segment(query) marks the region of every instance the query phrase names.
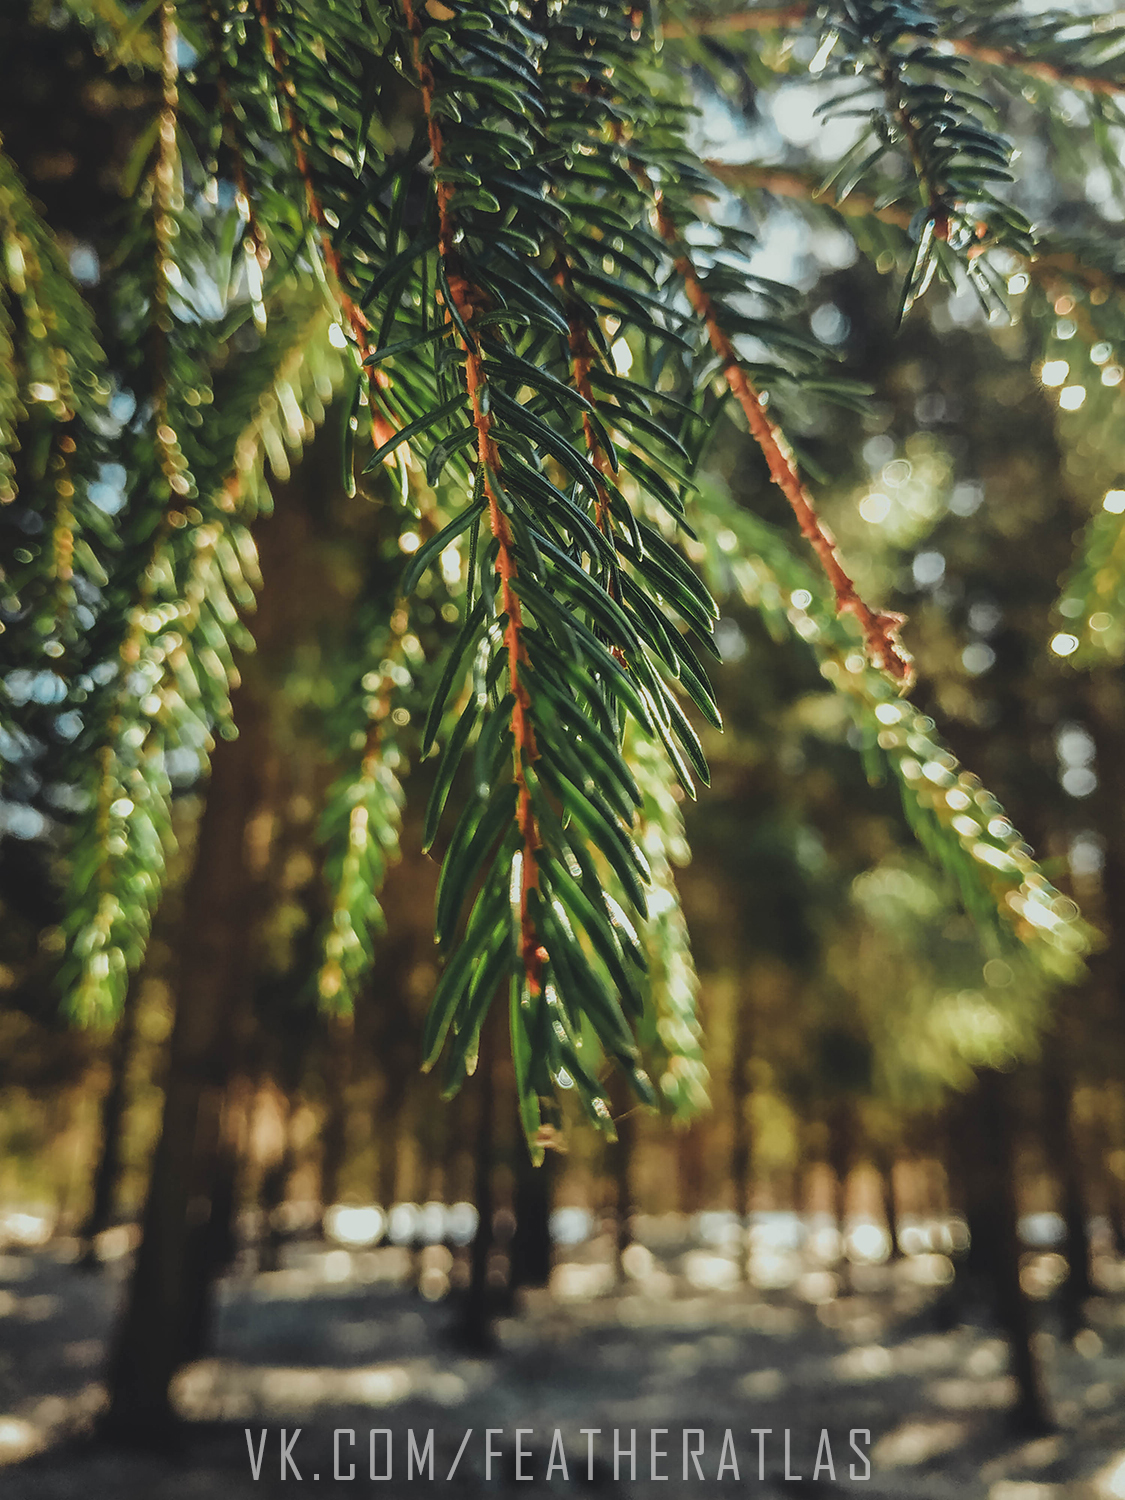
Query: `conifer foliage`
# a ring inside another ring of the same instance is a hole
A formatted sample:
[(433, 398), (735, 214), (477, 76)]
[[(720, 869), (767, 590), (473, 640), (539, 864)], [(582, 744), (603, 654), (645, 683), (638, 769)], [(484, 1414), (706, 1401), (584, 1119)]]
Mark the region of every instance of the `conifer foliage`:
[[(378, 885), (396, 840), (408, 758), (435, 758), (424, 839), (442, 858), (434, 931), (445, 961), (432, 1003), (423, 1057), (453, 1091), (474, 1067), (485, 1014), (505, 994), (524, 1126), (535, 1155), (557, 1116), (557, 1090), (574, 1088), (594, 1123), (612, 1132), (603, 1059), (623, 1069), (641, 1099), (685, 1110), (701, 1093), (694, 978), (670, 869), (683, 844), (673, 780), (690, 796), (708, 773), (697, 724), (721, 725), (707, 673), (719, 593), (736, 591), (818, 653), (824, 676), (852, 702), (875, 773), (897, 777), (910, 818), (994, 943), (1057, 976), (1074, 973), (1088, 937), (1072, 906), (1050, 887), (996, 801), (961, 769), (903, 694), (912, 675), (897, 617), (861, 597), (823, 525), (787, 432), (819, 401), (862, 407), (867, 396), (809, 331), (798, 292), (755, 274), (749, 221), (693, 147), (693, 100), (721, 45), (757, 77), (800, 70), (825, 90), (829, 118), (862, 117), (866, 131), (808, 192), (809, 216), (845, 213), (863, 249), (897, 255), (903, 317), (937, 278), (974, 283), (991, 309), (1007, 307), (1017, 282), (1054, 297), (1061, 279), (1107, 318), (1118, 269), (1083, 267), (1080, 246), (1036, 232), (1022, 213), (1003, 113), (1013, 85), (1086, 89), (1107, 121), (1116, 109), (1115, 33), (989, 6), (979, 23), (958, 7), (845, 0), (782, 12), (693, 13), (575, 0), (166, 0), (125, 11), (70, 2), (106, 62), (152, 84), (152, 116), (135, 149), (122, 222), (93, 315), (13, 164), (0, 155), (0, 499), (4, 504), (4, 794), (61, 847), (70, 874), (64, 996), (79, 1020), (113, 1018), (144, 949), (161, 886), (173, 790), (201, 781), (214, 735), (231, 735), (230, 694), (257, 582), (252, 530), (271, 509), (268, 474), (283, 477), (333, 407), (344, 489), (385, 508), (399, 571), (373, 585), (353, 623), (358, 648), (333, 712), (348, 765), (324, 811), (326, 911), (318, 990), (326, 1008), (347, 1008), (377, 951)], [(744, 421), (795, 521), (786, 532), (695, 483), (708, 438), (726, 420)], [(1099, 524), (1067, 610), (1085, 618), (1090, 588), (1103, 592), (1122, 505)], [(408, 627), (416, 594), (445, 598), (452, 636), (429, 662)], [(740, 187), (770, 190), (749, 162)]]

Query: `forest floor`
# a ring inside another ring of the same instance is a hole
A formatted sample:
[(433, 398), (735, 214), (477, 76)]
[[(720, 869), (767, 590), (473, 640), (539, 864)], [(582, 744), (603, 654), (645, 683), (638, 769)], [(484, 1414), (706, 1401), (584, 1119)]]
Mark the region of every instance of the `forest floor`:
[[(216, 1354), (183, 1372), (176, 1397), (188, 1423), (175, 1456), (125, 1454), (92, 1444), (88, 1434), (105, 1398), (100, 1378), (108, 1332), (124, 1286), (125, 1259), (83, 1273), (65, 1243), (0, 1258), (0, 1490), (8, 1500), (222, 1500), (293, 1494), (296, 1483), (315, 1493), (563, 1496), (582, 1492), (638, 1500), (697, 1492), (709, 1496), (854, 1495), (905, 1500), (1125, 1500), (1125, 1269), (1119, 1264), (1089, 1308), (1091, 1325), (1073, 1344), (1059, 1339), (1048, 1306), (1039, 1308), (1038, 1346), (1058, 1430), (1032, 1441), (1012, 1435), (1005, 1416), (1012, 1394), (1004, 1344), (991, 1329), (971, 1323), (940, 1329), (922, 1256), (888, 1267), (856, 1267), (845, 1284), (827, 1272), (811, 1272), (789, 1288), (767, 1291), (730, 1283), (717, 1258), (699, 1250), (663, 1261), (640, 1249), (625, 1288), (610, 1288), (602, 1246), (563, 1253), (550, 1290), (528, 1295), (519, 1316), (500, 1320), (497, 1353), (471, 1358), (451, 1340), (452, 1300), (429, 1300), (401, 1282), (415, 1267), (403, 1249), (355, 1252), (311, 1244), (290, 1246), (282, 1270), (265, 1274), (238, 1271), (223, 1282)], [(393, 1478), (372, 1483), (368, 1435), (375, 1429), (374, 1475), (385, 1475), (389, 1430)], [(409, 1475), (411, 1433), (426, 1467)], [(424, 1446), (433, 1429), (434, 1480)], [(635, 1430), (636, 1479), (627, 1457)], [(293, 1460), (281, 1479), (283, 1444)], [(518, 1442), (526, 1483), (516, 1477)], [(614, 1444), (625, 1450), (614, 1476)]]

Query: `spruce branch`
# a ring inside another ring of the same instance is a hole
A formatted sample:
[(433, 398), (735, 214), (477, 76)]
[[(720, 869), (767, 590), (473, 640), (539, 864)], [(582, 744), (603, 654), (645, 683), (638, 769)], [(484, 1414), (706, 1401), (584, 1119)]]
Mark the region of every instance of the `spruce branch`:
[(304, 193), (307, 212), (316, 233), (323, 259), (331, 279), (332, 290), (357, 351), (361, 368), (365, 373), (369, 396), (371, 435), (375, 449), (381, 449), (395, 437), (395, 430), (381, 411), (383, 391), (386, 387), (386, 377), (371, 361), (370, 325), (365, 314), (348, 290), (343, 265), (310, 163), (308, 135), (298, 112), (298, 94), (274, 19), (274, 0), (254, 0), (269, 62), (277, 87), (280, 107)]
[[(168, 340), (173, 328), (169, 305), (171, 288), (181, 280), (174, 244), (177, 231), (176, 216), (184, 207), (177, 141), (179, 106), (176, 15), (175, 0), (162, 0), (160, 11), (161, 67), (161, 105), (158, 121), (158, 148), (152, 176), (152, 195), (154, 263), (153, 292), (154, 305), (152, 366), (153, 372), (154, 437), (159, 465), (171, 495), (185, 496), (191, 488), (191, 477), (181, 472), (187, 467), (177, 434), (170, 421), (169, 400)], [(167, 511), (153, 545), (154, 554), (160, 547), (171, 523)]]
[(1081, 917), (1075, 904), (1051, 885), (997, 798), (960, 764), (940, 738), (933, 720), (891, 690), (886, 678), (856, 653), (814, 574), (781, 532), (738, 505), (717, 486), (709, 487), (700, 506), (700, 536), (709, 581), (719, 595), (735, 594), (760, 613), (773, 634), (815, 654), (823, 678), (846, 699), (862, 734), (869, 776), (878, 782), (889, 777), (897, 787), (908, 822), (925, 851), (954, 881), (962, 903), (993, 951), (1027, 965), (1031, 976), (1070, 983), (1082, 974), (1084, 957), (1097, 946), (1097, 934)]
[[(838, 182), (841, 198), (861, 183), (889, 149), (901, 151), (909, 161), (921, 204), (910, 229), (916, 252), (902, 290), (899, 320), (926, 291), (936, 271), (949, 281), (953, 264), (960, 263), (983, 298), (996, 297), (996, 286), (982, 252), (996, 246), (1026, 254), (1033, 252), (1034, 235), (1026, 218), (996, 196), (995, 185), (1011, 183), (1012, 144), (993, 127), (991, 107), (970, 89), (964, 64), (940, 51), (938, 19), (901, 0), (880, 5), (871, 0), (845, 0), (835, 27), (841, 44), (836, 65), (847, 91), (823, 109), (824, 114), (870, 114), (871, 130), (831, 170), (826, 185)], [(855, 89), (855, 76), (868, 79)]]
[[(191, 471), (200, 504), (195, 521), (164, 505), (138, 575), (133, 571), (125, 631), (104, 665), (115, 667), (91, 699), (86, 727), (74, 751), (94, 761), (89, 801), (73, 829), (65, 956), (59, 978), (71, 1015), (86, 1022), (112, 1019), (120, 1009), (128, 979), (141, 963), (161, 890), (171, 837), (169, 752), (192, 751), (200, 773), (206, 768), (208, 741), (219, 725), (229, 722), (229, 692), (237, 680), (233, 649), (250, 643), (241, 619), (253, 606), (257, 578), (256, 555), (248, 524), (269, 506), (266, 463), (281, 477), (288, 475), (287, 449), (299, 450), (326, 413), (322, 400), (341, 382), (340, 355), (328, 342), (326, 313), (296, 308), (274, 318), (262, 356), (241, 371), (247, 388), (216, 416), (223, 424), (209, 465), (196, 453)], [(282, 415), (286, 406), (301, 413), (299, 427)]]
[(99, 374), (104, 364), (91, 313), (75, 285), (59, 248), (0, 143), (0, 508), (6, 511), (0, 567), (4, 614), (31, 627), (3, 634), (9, 671), (0, 690), (6, 726), (37, 739), (40, 714), (27, 702), (35, 673), (48, 673), (60, 688), (85, 651), (79, 611), (86, 591), (92, 593), (104, 576), (104, 565), (114, 546), (112, 524), (91, 500), (88, 488), (103, 450), (99, 434), (109, 390)]
[[(258, 273), (253, 279), (258, 283), (270, 264), (272, 253), (262, 226), (247, 170), (246, 158), (228, 72), (225, 66), (222, 16), (217, 4), (208, 4), (206, 15), (207, 33), (215, 66), (215, 84), (221, 120), (219, 137), (227, 143), (238, 197), (238, 206), (245, 214), (247, 234), (246, 249), (257, 267)], [(255, 301), (255, 319), (260, 329), (264, 327), (264, 308), (259, 296)]]
[(663, 1106), (676, 1120), (689, 1120), (708, 1106), (709, 1075), (703, 1051), (703, 1035), (698, 1010), (699, 980), (693, 960), (688, 930), (674, 871), (689, 864), (691, 855), (669, 762), (661, 747), (646, 737), (629, 732), (625, 747), (627, 761), (642, 795), (635, 834), (651, 870), (649, 910), (640, 930), (648, 961), (645, 1010), (637, 1032), (643, 1054), (655, 1079)]
[(443, 140), (441, 124), (434, 108), (435, 80), (424, 51), (422, 27), (412, 0), (402, 0), (404, 17), (411, 40), (415, 72), (419, 82), (433, 159), (438, 218), (438, 252), (443, 262), (450, 301), (447, 316), (455, 324), (463, 356), (467, 393), (476, 440), (478, 470), (487, 504), (489, 528), (497, 546), (496, 573), (500, 583), (499, 609), (506, 622), (503, 628), (509, 687), (512, 697), (513, 779), (517, 789), (516, 819), (523, 843), (519, 885), (520, 953), (529, 991), (534, 1000), (540, 996), (543, 961), (548, 956), (539, 937), (530, 904), (530, 894), (539, 884), (537, 852), (541, 841), (524, 766), (539, 759), (531, 700), (523, 674), (531, 667), (522, 637), (523, 621), (521, 601), (513, 586), (520, 573), (514, 556), (512, 531), (497, 490), (503, 465), (493, 435), (488, 372), (472, 327), (478, 310), (487, 307), (487, 295), (465, 277), (457, 251), (457, 224), (452, 205), (456, 189), (453, 182), (442, 178)]
[(819, 173), (787, 166), (764, 165), (757, 162), (729, 162), (717, 159), (707, 159), (704, 164), (717, 181), (738, 192), (759, 191), (775, 196), (803, 201), (829, 209), (846, 218), (873, 218), (908, 232), (914, 215), (911, 210), (896, 202), (884, 203), (884, 194), (864, 193), (853, 190), (843, 197), (830, 185), (825, 186)]
[(793, 511), (801, 531), (815, 551), (835, 594), (837, 613), (851, 613), (858, 619), (872, 663), (908, 688), (913, 676), (912, 662), (898, 638), (905, 617), (886, 611), (873, 610), (859, 595), (815, 509), (792, 454), (779, 429), (767, 418), (761, 396), (745, 371), (744, 365), (722, 323), (720, 310), (705, 289), (678, 228), (660, 194), (656, 196), (656, 219), (694, 310), (705, 327), (711, 346), (720, 362), (725, 381), (745, 415), (753, 438), (765, 458), (772, 481), (779, 487)]
[(1052, 62), (1044, 58), (1031, 57), (1013, 47), (992, 46), (964, 37), (954, 36), (943, 39), (956, 55), (984, 65), (1035, 78), (1054, 85), (1103, 96), (1118, 97), (1125, 94), (1125, 82), (1117, 78), (1099, 75), (1069, 66), (1064, 62)]
[(400, 673), (410, 680), (404, 661), (403, 639), (409, 618), (401, 603), (391, 613), (388, 626), (377, 631), (381, 645), (378, 685), (364, 701), (369, 722), (357, 770), (329, 793), (321, 834), (329, 849), (328, 874), (331, 905), (321, 939), (321, 962), (316, 981), (321, 1008), (334, 1015), (353, 1013), (357, 984), (374, 959), (374, 936), (385, 924), (379, 895), (389, 862), (397, 856), (404, 792), (397, 768), (401, 760), (391, 732), (393, 704), (401, 689)]
[[(407, 756), (416, 738), (398, 730), (398, 708), (419, 675), (420, 644), (409, 635), (410, 599), (402, 594), (402, 552), (394, 535), (392, 562), (380, 555), (372, 565), (360, 598), (348, 667), (336, 692), (329, 732), (351, 760), (360, 740), (360, 755), (327, 794), (320, 832), (330, 906), (319, 940), (321, 960), (316, 982), (321, 1009), (333, 1015), (353, 1014), (361, 982), (375, 959), (377, 937), (386, 928), (381, 898), (386, 872), (399, 855)], [(419, 522), (424, 540), (432, 539), (440, 527), (431, 509), (419, 506)]]

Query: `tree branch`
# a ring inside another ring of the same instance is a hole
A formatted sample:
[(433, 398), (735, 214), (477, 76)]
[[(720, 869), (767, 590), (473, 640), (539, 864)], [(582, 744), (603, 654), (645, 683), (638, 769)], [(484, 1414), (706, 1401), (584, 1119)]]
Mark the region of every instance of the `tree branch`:
[[(466, 386), (477, 436), (477, 457), (482, 485), (488, 504), (490, 529), (498, 547), (496, 569), (501, 585), (501, 610), (508, 620), (503, 633), (508, 655), (508, 673), (513, 699), (511, 722), (514, 744), (514, 778), (518, 791), (517, 821), (523, 840), (520, 907), (522, 961), (531, 995), (539, 996), (545, 951), (540, 944), (530, 909), (529, 894), (539, 885), (537, 852), (541, 840), (523, 765), (524, 757), (533, 762), (539, 757), (530, 711), (531, 703), (522, 668), (530, 665), (520, 634), (523, 626), (521, 605), (512, 585), (518, 574), (511, 528), (497, 492), (496, 476), (501, 472), (500, 456), (492, 431), (492, 415), (487, 397), (488, 375), (479, 344), (458, 334), (465, 360)], [(412, 0), (402, 0), (403, 12), (411, 39), (415, 72), (420, 83), (433, 160), (438, 217), (439, 253), (445, 266), (447, 284), (457, 317), (464, 328), (470, 329), (478, 307), (486, 304), (485, 294), (464, 276), (456, 246), (457, 228), (451, 205), (456, 190), (453, 183), (439, 179), (444, 147), (441, 126), (434, 108), (435, 80), (422, 46), (423, 29)]]
[(707, 160), (703, 165), (718, 181), (735, 190), (759, 190), (778, 196), (813, 202), (848, 217), (871, 217), (906, 230), (914, 217), (911, 209), (895, 204), (878, 206), (873, 196), (854, 191), (841, 201), (832, 188), (821, 191), (817, 175), (785, 167), (762, 166), (756, 163), (734, 163), (718, 160)]
[(368, 319), (345, 288), (342, 264), (331, 235), (329, 223), (319, 196), (308, 156), (308, 139), (297, 115), (295, 86), (290, 76), (288, 64), (273, 22), (273, 0), (255, 0), (257, 12), (263, 31), (267, 54), (277, 82), (285, 125), (292, 143), (296, 165), (304, 187), (309, 216), (317, 231), (324, 260), (330, 272), (338, 305), (348, 325), (366, 372), (370, 396), (372, 440), (377, 450), (394, 438), (396, 430), (378, 410), (382, 392), (388, 382), (388, 376), (366, 363), (371, 352)]
[(783, 435), (766, 416), (760, 395), (750, 379), (732, 342), (721, 325), (719, 311), (703, 285), (661, 196), (656, 197), (657, 226), (673, 254), (673, 263), (683, 281), (690, 302), (706, 328), (711, 345), (722, 364), (724, 378), (747, 418), (751, 434), (766, 460), (772, 481), (782, 490), (796, 517), (802, 533), (813, 547), (835, 593), (837, 613), (851, 612), (859, 621), (872, 662), (908, 686), (913, 676), (912, 660), (897, 638), (905, 619), (899, 614), (871, 609), (860, 596), (840, 560), (833, 541), (820, 520)]
[[(1106, 96), (1125, 95), (1125, 82), (1061, 64), (1027, 57), (1011, 47), (993, 47), (962, 37), (941, 37), (941, 41), (958, 55), (988, 66), (1018, 71), (1056, 85)], [(693, 16), (685, 23), (669, 22), (662, 28), (664, 37), (675, 40), (712, 36), (731, 36), (751, 32), (796, 29), (817, 11), (815, 5), (798, 3), (786, 7), (743, 10), (723, 16)]]
[[(703, 164), (715, 178), (735, 191), (762, 191), (777, 196), (813, 203), (846, 217), (871, 218), (907, 231), (914, 215), (909, 208), (897, 203), (879, 204), (873, 195), (852, 191), (841, 201), (832, 189), (820, 190), (818, 174), (785, 167), (761, 166), (755, 163), (732, 163), (710, 159)], [(1108, 296), (1125, 297), (1125, 277), (1086, 263), (1072, 250), (1055, 250), (1030, 258), (1009, 250), (1032, 279), (1046, 286), (1054, 284), (1061, 278), (1080, 284), (1088, 291), (1099, 291)], [(1041, 239), (1040, 244), (1049, 243), (1049, 239)]]

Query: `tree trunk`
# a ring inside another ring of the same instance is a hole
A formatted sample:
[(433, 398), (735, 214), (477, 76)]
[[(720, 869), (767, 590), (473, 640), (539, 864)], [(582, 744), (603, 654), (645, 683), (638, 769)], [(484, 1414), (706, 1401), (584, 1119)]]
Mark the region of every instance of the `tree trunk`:
[(1064, 1338), (1073, 1339), (1086, 1323), (1085, 1303), (1093, 1294), (1090, 1266), (1091, 1256), (1088, 1223), (1088, 1211), (1071, 1114), (1072, 1092), (1062, 1039), (1056, 1035), (1044, 1049), (1041, 1071), (1045, 1146), (1059, 1194), (1061, 1212), (1065, 1225), (1064, 1253), (1070, 1270), (1060, 1290), (1059, 1299)]
[(347, 1094), (354, 1032), (350, 1016), (332, 1020), (328, 1030), (328, 1048), (325, 1072), (327, 1091), (327, 1112), (323, 1129), (320, 1183), (321, 1213), (320, 1233), (323, 1237), (323, 1215), (339, 1198), (340, 1177), (347, 1153), (348, 1101)]
[(850, 1293), (853, 1289), (852, 1264), (847, 1252), (849, 1181), (855, 1157), (855, 1111), (851, 1098), (844, 1096), (838, 1098), (830, 1105), (826, 1121), (828, 1129), (827, 1160), (832, 1176), (833, 1215), (838, 1236), (839, 1252), (837, 1271), (843, 1292)]
[(492, 1325), (494, 1301), (489, 1275), (489, 1262), (494, 1240), (495, 1205), (493, 1183), (495, 1140), (495, 1091), (497, 1086), (493, 1038), (497, 1009), (495, 1005), (482, 1030), (477, 1075), (478, 1113), (474, 1155), (474, 1200), (478, 1215), (477, 1229), (470, 1250), (470, 1280), (465, 1292), (458, 1328), (459, 1341), (471, 1350), (488, 1353), (495, 1346)]
[[(674, 1136), (680, 1203), (680, 1211), (691, 1217), (706, 1207), (706, 1173), (705, 1136), (701, 1122), (696, 1120)], [(629, 1103), (623, 1106), (618, 1126), (628, 1119)], [(632, 1143), (631, 1137), (625, 1151), (631, 1151)]]
[(953, 1134), (967, 1220), (971, 1238), (963, 1274), (987, 1295), (1009, 1346), (1011, 1369), (1019, 1395), (1010, 1416), (1014, 1429), (1025, 1435), (1042, 1435), (1053, 1430), (1033, 1347), (1030, 1308), (1020, 1285), (1013, 1140), (1009, 1077), (994, 1070), (982, 1070), (971, 1093), (964, 1097)]
[(895, 1173), (896, 1164), (893, 1156), (888, 1155), (880, 1162), (880, 1172), (882, 1188), (883, 1207), (889, 1241), (889, 1260), (894, 1261), (902, 1259), (902, 1250), (900, 1245), (898, 1228), (901, 1215)]
[(211, 1142), (198, 1145), (196, 1169), (202, 1179), (210, 1184), (206, 1214), (190, 1230), (185, 1296), (188, 1312), (188, 1335), (184, 1352), (185, 1361), (200, 1358), (210, 1346), (216, 1315), (215, 1280), (232, 1266), (238, 1252), (237, 1217), (241, 1172), (245, 1155), (249, 1085), (245, 1078), (237, 1078), (230, 1084), (218, 1119), (214, 1122), (217, 1132)]
[(232, 1017), (232, 977), (240, 974), (251, 888), (245, 860), (245, 831), (257, 794), (264, 725), (249, 700), (240, 706), (241, 734), (234, 740), (219, 739), (213, 756), (210, 784), (199, 830), (195, 861), (185, 895), (184, 921), (162, 1123), (143, 1218), (143, 1238), (134, 1267), (126, 1308), (114, 1340), (109, 1369), (110, 1404), (101, 1428), (112, 1440), (145, 1446), (166, 1441), (175, 1422), (168, 1388), (191, 1343), (190, 1319), (199, 1302), (193, 1285), (189, 1229), (209, 1218), (209, 1182), (200, 1179), (198, 1145), (216, 1134), (225, 1085)]
[(259, 1187), (259, 1206), (261, 1229), (258, 1248), (258, 1272), (273, 1272), (281, 1269), (281, 1251), (284, 1238), (278, 1212), (285, 1201), (286, 1190), (295, 1165), (291, 1128), (292, 1106), (292, 1094), (287, 1090), (283, 1096), (283, 1138), (281, 1151), (264, 1172)]
[(551, 1268), (551, 1250), (550, 1221), (555, 1154), (547, 1151), (543, 1165), (536, 1167), (532, 1164), (523, 1140), (522, 1124), (517, 1123), (517, 1178), (515, 1190), (515, 1229), (511, 1246), (511, 1271), (509, 1285), (513, 1292), (521, 1287), (544, 1287), (549, 1283)]
[(614, 1253), (616, 1277), (619, 1283), (624, 1280), (623, 1255), (634, 1241), (633, 1228), (634, 1207), (632, 1181), (635, 1146), (635, 1116), (633, 1112), (633, 1101), (622, 1079), (616, 1072), (611, 1081), (611, 1097), (618, 1140), (607, 1147), (613, 1185), (613, 1208), (615, 1231)]
[(383, 1080), (375, 1111), (375, 1129), (377, 1145), (377, 1191), (379, 1203), (388, 1213), (400, 1196), (400, 1139), (403, 1112), (406, 1104), (411, 1074), (394, 1053), (386, 1060)]
[(100, 1119), (100, 1149), (94, 1176), (90, 1209), (79, 1233), (82, 1250), (79, 1265), (91, 1270), (99, 1264), (95, 1243), (97, 1236), (112, 1225), (114, 1215), (116, 1190), (120, 1173), (123, 1130), (126, 1113), (128, 1072), (136, 1033), (136, 1018), (141, 978), (135, 974), (127, 988), (120, 1017), (113, 1036), (110, 1054), (110, 1082), (101, 1102)]
[(848, 1186), (855, 1155), (855, 1120), (853, 1107), (849, 1099), (839, 1099), (831, 1106), (828, 1117), (828, 1164), (833, 1174), (833, 1213), (842, 1248), (847, 1230)]
[(1099, 1154), (1104, 1188), (1105, 1209), (1110, 1229), (1114, 1251), (1118, 1258), (1125, 1258), (1125, 1185), (1118, 1173), (1119, 1155), (1109, 1123), (1103, 1119), (1103, 1128)]
[(730, 1082), (732, 1129), (730, 1168), (734, 1211), (740, 1222), (742, 1252), (739, 1260), (745, 1275), (749, 1264), (747, 1231), (752, 1202), (753, 1139), (750, 1119), (751, 1089), (746, 1076), (752, 1052), (752, 1032), (749, 996), (743, 996), (735, 1005)]

